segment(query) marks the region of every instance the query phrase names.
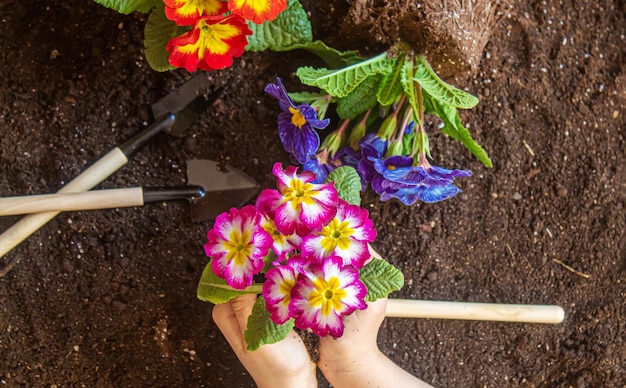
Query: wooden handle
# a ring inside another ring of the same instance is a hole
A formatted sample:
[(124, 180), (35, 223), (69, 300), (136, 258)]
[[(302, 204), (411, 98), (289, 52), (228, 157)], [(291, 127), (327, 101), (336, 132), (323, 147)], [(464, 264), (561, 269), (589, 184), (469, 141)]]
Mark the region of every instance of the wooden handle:
[(564, 321), (565, 312), (560, 306), (552, 305), (532, 305), (510, 304), (475, 303), (394, 299), (387, 299), (386, 317), (420, 318), (443, 319), (472, 320), (513, 322), (542, 323), (556, 324)]
[(26, 214), (54, 211), (72, 211), (106, 209), (112, 208), (138, 206), (143, 206), (144, 202), (143, 197), (143, 189), (140, 187), (131, 188), (113, 189), (92, 191), (73, 193), (64, 193), (0, 198), (0, 216)]
[[(59, 190), (59, 193), (66, 193), (86, 191), (90, 190), (128, 162), (127, 158), (119, 148), (114, 148), (77, 177)], [(27, 215), (0, 235), (0, 258), (60, 213), (59, 211), (52, 211), (42, 213)]]

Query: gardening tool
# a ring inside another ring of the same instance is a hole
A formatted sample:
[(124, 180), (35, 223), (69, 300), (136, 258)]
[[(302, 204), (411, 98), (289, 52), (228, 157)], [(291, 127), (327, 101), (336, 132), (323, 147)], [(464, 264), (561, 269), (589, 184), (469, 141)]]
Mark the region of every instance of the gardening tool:
[(63, 193), (0, 198), (0, 216), (7, 215), (26, 214), (36, 212), (92, 210), (124, 207), (141, 206), (147, 203), (183, 199), (188, 199), (191, 204), (191, 217), (193, 221), (202, 221), (214, 218), (233, 207), (239, 207), (257, 195), (260, 189), (259, 185), (255, 181), (239, 170), (229, 166), (221, 166), (216, 162), (208, 160), (188, 160), (187, 165), (187, 171), (189, 186), (175, 187), (144, 188), (140, 187), (101, 190), (73, 193)]
[(387, 299), (386, 317), (416, 318), (447, 319), (491, 321), (538, 323), (545, 323), (556, 324), (562, 322), (565, 315), (564, 311), (560, 306), (552, 305), (532, 305), (510, 304), (481, 303), (452, 302), (397, 299)]
[[(129, 158), (133, 155), (159, 133), (165, 131), (174, 135), (178, 134), (196, 120), (201, 112), (218, 98), (222, 91), (221, 89), (203, 98), (209, 86), (209, 81), (205, 74), (200, 73), (166, 96), (152, 105), (151, 109), (155, 120), (153, 124), (141, 131), (121, 145), (113, 149), (73, 180), (60, 189), (58, 193), (70, 193), (90, 190), (127, 163)], [(0, 258), (56, 216), (60, 211), (49, 211), (47, 212), (28, 215), (15, 224), (0, 235)]]
[[(565, 315), (564, 311), (560, 306), (554, 305), (503, 304), (489, 303), (478, 303), (400, 299), (391, 299), (387, 300), (386, 317), (411, 318), (445, 319), (491, 321), (538, 323), (545, 323), (556, 324), (562, 322)], [(369, 244), (368, 248), (371, 255), (377, 259), (382, 259), (381, 255)]]

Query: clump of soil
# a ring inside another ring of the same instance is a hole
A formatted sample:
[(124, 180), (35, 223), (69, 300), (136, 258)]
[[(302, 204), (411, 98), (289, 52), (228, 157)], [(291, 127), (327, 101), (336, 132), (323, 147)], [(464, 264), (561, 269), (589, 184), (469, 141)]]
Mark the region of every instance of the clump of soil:
[(343, 23), (342, 34), (347, 40), (344, 44), (357, 47), (370, 46), (379, 50), (387, 48), (400, 41), (410, 45), (417, 53), (426, 55), (434, 69), (444, 78), (473, 74), (478, 70), (485, 46), (493, 29), (510, 7), (510, 1), (506, 0), (502, 1), (484, 0), (463, 2), (447, 0), (419, 2), (364, 0), (354, 0)]

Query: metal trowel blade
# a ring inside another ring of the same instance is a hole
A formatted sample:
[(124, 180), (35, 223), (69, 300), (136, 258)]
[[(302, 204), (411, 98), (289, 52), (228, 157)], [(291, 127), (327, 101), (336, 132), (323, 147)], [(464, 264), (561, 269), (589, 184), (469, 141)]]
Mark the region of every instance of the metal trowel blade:
[(210, 94), (209, 89), (211, 84), (205, 73), (199, 73), (170, 93), (153, 104), (152, 103), (151, 110), (156, 122), (171, 114), (175, 114), (176, 120), (174, 124), (166, 131), (171, 135), (177, 136), (181, 135), (183, 131), (196, 121), (206, 108), (216, 101), (224, 90), (223, 86)]
[(191, 218), (195, 223), (212, 219), (234, 207), (241, 207), (256, 196), (260, 190), (260, 186), (251, 178), (243, 172), (233, 167), (221, 165), (213, 160), (187, 160), (187, 178), (189, 184), (202, 186), (205, 190), (205, 194), (200, 198), (191, 199)]

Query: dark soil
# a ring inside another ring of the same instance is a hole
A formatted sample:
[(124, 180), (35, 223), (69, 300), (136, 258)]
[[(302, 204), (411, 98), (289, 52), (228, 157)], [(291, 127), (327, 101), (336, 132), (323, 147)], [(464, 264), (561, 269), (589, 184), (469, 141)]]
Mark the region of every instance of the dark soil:
[[(459, 78), (462, 86), (482, 99), (477, 109), (462, 113), (462, 119), (494, 160), (494, 169), (485, 169), (461, 146), (441, 135), (431, 135), (434, 163), (451, 168), (470, 168), (475, 176), (459, 182), (464, 193), (444, 203), (406, 207), (396, 201), (381, 203), (370, 192), (363, 197), (380, 234), (375, 248), (404, 272), (407, 285), (393, 297), (417, 299), (506, 303), (557, 304), (566, 310), (565, 322), (555, 325), (387, 318), (379, 334), (380, 348), (405, 369), (438, 387), (626, 387), (626, 303), (626, 142), (626, 2), (608, 0), (595, 2), (521, 2), (494, 25), (475, 76)], [(252, 382), (212, 322), (210, 305), (195, 299), (196, 286), (206, 261), (202, 247), (210, 223), (190, 223), (188, 204), (171, 202), (133, 208), (61, 214), (2, 259), (5, 276), (0, 279), (0, 382), (10, 386), (46, 387), (249, 386)], [(142, 55), (143, 15), (123, 16), (88, 1), (0, 1), (0, 196), (54, 192), (123, 140), (151, 122), (149, 106), (189, 76), (186, 72), (154, 73)], [(246, 53), (230, 70), (212, 73), (215, 85), (228, 85), (222, 97), (183, 137), (160, 136), (99, 188), (182, 184), (186, 159), (205, 158), (226, 162), (248, 173), (264, 186), (272, 185), (271, 167), (275, 161), (289, 162), (279, 143), (275, 123), (278, 107), (262, 88), (279, 75), (290, 88), (298, 85), (294, 69), (313, 60), (304, 53)], [(310, 0), (303, 4), (311, 13), (315, 37), (342, 48), (338, 31), (349, 6), (340, 0), (322, 6)], [(13, 224), (19, 217), (0, 218), (0, 232)]]

